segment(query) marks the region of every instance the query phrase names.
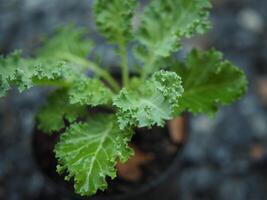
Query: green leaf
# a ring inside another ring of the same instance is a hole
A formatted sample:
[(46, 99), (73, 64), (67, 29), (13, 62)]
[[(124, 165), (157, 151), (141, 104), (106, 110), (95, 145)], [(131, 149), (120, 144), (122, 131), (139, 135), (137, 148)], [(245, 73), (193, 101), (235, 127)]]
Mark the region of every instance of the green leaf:
[(57, 168), (59, 173), (67, 172), (68, 174), (66, 177), (67, 180), (74, 178), (74, 186), (76, 192), (83, 196), (87, 195), (87, 196), (95, 194), (99, 190), (103, 190), (107, 188), (106, 176), (112, 177), (112, 179), (116, 177), (116, 173), (115, 166), (118, 160), (125, 163), (132, 154), (133, 156), (133, 151), (127, 146), (134, 132), (125, 130), (121, 131), (117, 124), (115, 116), (106, 114), (104, 114), (95, 116), (86, 123), (80, 123), (72, 125), (61, 137), (59, 142), (55, 148), (56, 157), (58, 158), (59, 164)]
[(219, 51), (212, 50), (205, 52), (201, 52), (197, 50), (193, 50), (188, 56), (185, 63), (179, 63), (173, 64), (173, 70), (177, 72), (182, 78), (185, 91), (180, 101), (180, 112), (187, 110), (193, 113), (204, 113), (212, 115), (216, 112), (220, 104), (229, 104), (233, 102), (239, 98), (246, 93), (248, 83), (245, 75), (243, 71), (234, 66), (233, 64), (226, 60), (224, 60), (222, 55)]
[(92, 49), (93, 43), (88, 37), (89, 33), (87, 29), (82, 27), (76, 27), (70, 23), (70, 25), (66, 25), (58, 28), (54, 34), (50, 37), (46, 39), (41, 47), (37, 51), (36, 57), (40, 60), (41, 66), (47, 68), (46, 72), (47, 71), (55, 69), (54, 63), (64, 63), (65, 66), (64, 71), (65, 77), (72, 80), (76, 78), (87, 69), (89, 64), (87, 60), (87, 57)]
[(118, 111), (117, 115), (120, 126), (122, 129), (129, 126), (150, 127), (154, 125), (163, 126), (166, 120), (170, 120), (172, 118), (173, 112), (179, 105), (178, 100), (181, 96), (183, 92), (183, 89), (181, 85), (181, 79), (175, 72), (160, 71), (155, 73), (151, 78), (143, 83), (141, 81), (139, 84), (135, 81), (133, 82), (135, 87), (125, 88), (113, 99), (113, 105), (117, 107)]
[(50, 134), (53, 132), (58, 131), (63, 128), (65, 127), (64, 119), (65, 120), (66, 120), (71, 123), (72, 123), (77, 120), (78, 117), (84, 116), (86, 110), (84, 106), (82, 106), (75, 104), (70, 104), (69, 101), (69, 97), (66, 89), (61, 89), (53, 92), (48, 98), (47, 103), (39, 112), (37, 116), (38, 122), (38, 128), (45, 132)]
[(74, 61), (76, 60), (72, 58), (77, 58), (85, 59), (88, 55), (93, 45), (92, 41), (88, 38), (89, 33), (87, 29), (85, 28), (80, 27), (76, 27), (73, 25), (68, 25), (58, 28), (53, 36), (45, 40), (42, 47), (38, 49), (37, 53), (37, 57), (39, 57), (46, 58), (51, 60), (52, 58), (67, 61)]
[(137, 4), (136, 0), (95, 0), (94, 9), (94, 13), (96, 25), (98, 29), (110, 42), (117, 43), (122, 40), (127, 41), (130, 37), (131, 39), (132, 32), (131, 34), (132, 28), (132, 20), (133, 14)]
[(4, 96), (11, 87), (17, 87), (19, 90), (21, 92), (32, 87), (37, 84), (40, 80), (56, 80), (63, 79), (63, 74), (67, 71), (65, 63), (60, 61), (48, 61), (40, 59), (28, 59), (22, 58), (20, 51), (16, 51), (5, 57), (0, 57), (0, 84), (1, 82), (0, 91), (0, 96)]
[[(7, 91), (9, 90), (11, 86), (11, 82), (16, 80), (17, 78), (17, 72), (18, 72), (15, 66), (17, 66), (20, 60), (21, 54), (21, 52), (20, 51), (16, 51), (6, 57), (1, 56), (0, 59), (0, 97), (6, 95)], [(24, 79), (25, 83), (24, 86), (26, 87), (30, 87), (31, 83), (28, 77), (31, 76), (31, 72), (29, 75), (26, 75), (22, 77), (22, 73), (20, 76), (21, 79)]]
[(74, 104), (87, 105), (95, 106), (100, 105), (111, 103), (112, 98), (112, 94), (111, 90), (104, 85), (100, 80), (96, 79), (81, 78), (80, 80), (76, 80), (70, 88), (69, 92), (70, 98), (70, 103)]
[(172, 52), (177, 51), (181, 46), (181, 39), (184, 37), (192, 37), (196, 33), (204, 33), (209, 29), (210, 25), (208, 18), (209, 15), (208, 10), (211, 6), (208, 0), (154, 0), (146, 7), (141, 17), (141, 24), (136, 34), (136, 38), (141, 45), (137, 50), (138, 57), (144, 64), (144, 69), (147, 74), (157, 70), (163, 66), (157, 65), (162, 58), (170, 56)]
[(86, 61), (86, 57), (92, 45), (90, 40), (84, 38), (86, 32), (82, 29), (76, 29), (72, 26), (69, 26), (60, 28), (55, 35), (45, 43), (43, 47), (39, 49), (36, 58), (23, 58), (20, 51), (16, 51), (5, 57), (0, 57), (0, 96), (4, 96), (11, 87), (17, 87), (21, 92), (36, 85), (49, 85), (62, 87), (68, 86), (69, 82), (71, 82), (75, 79), (79, 78), (78, 74), (81, 74), (88, 63)]

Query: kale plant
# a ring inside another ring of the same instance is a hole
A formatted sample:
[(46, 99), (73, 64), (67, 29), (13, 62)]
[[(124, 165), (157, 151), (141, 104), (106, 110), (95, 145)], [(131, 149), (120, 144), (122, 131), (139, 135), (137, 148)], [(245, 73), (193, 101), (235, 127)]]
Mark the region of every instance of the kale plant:
[[(182, 47), (182, 39), (206, 32), (210, 28), (209, 13), (211, 6), (209, 0), (151, 0), (144, 8), (139, 5), (137, 0), (95, 0), (93, 10), (97, 29), (113, 46), (118, 55), (121, 71), (121, 82), (113, 77), (106, 67), (99, 66), (99, 62), (87, 59), (94, 46), (93, 42), (89, 38), (86, 29), (69, 26), (58, 29), (55, 35), (49, 39), (30, 57), (23, 57), (20, 51), (16, 51), (7, 56), (0, 57), (0, 95), (4, 96), (12, 87), (16, 87), (21, 92), (35, 86), (49, 86), (54, 88), (47, 100), (47, 104), (42, 108), (37, 116), (38, 126), (43, 132), (57, 134), (60, 130), (64, 130), (54, 150), (58, 163), (57, 172), (67, 174), (65, 180), (73, 179), (76, 192), (83, 196), (89, 196), (107, 188), (106, 177), (116, 178), (116, 162), (125, 162), (133, 155), (133, 151), (128, 145), (134, 133), (134, 129), (140, 127), (164, 126), (166, 122), (188, 111), (194, 114), (202, 113), (214, 116), (220, 105), (230, 104), (239, 98), (246, 92), (247, 80), (243, 72), (230, 62), (224, 59), (222, 54), (215, 50), (202, 51), (194, 49), (182, 60), (177, 60), (177, 53)], [(102, 107), (107, 108), (112, 112), (106, 112), (95, 114), (89, 111), (94, 107)], [(134, 63), (129, 67), (129, 54), (134, 55)], [(87, 76), (89, 70), (95, 74), (91, 77)], [(130, 77), (129, 68), (135, 72)]]

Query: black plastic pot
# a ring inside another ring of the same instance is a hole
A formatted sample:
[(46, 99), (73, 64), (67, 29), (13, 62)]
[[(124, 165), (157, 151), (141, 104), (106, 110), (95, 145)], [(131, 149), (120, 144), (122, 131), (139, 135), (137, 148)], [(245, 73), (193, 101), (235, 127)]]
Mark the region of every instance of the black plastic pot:
[[(63, 178), (58, 176), (55, 169), (56, 161), (54, 158), (52, 162), (54, 169), (48, 173), (42, 166), (46, 165), (43, 159), (44, 155), (38, 153), (38, 148), (45, 142), (51, 139), (55, 142), (58, 140), (59, 134), (55, 134), (51, 136), (41, 133), (36, 129), (36, 131), (33, 135), (32, 145), (33, 149), (32, 152), (36, 162), (37, 168), (39, 168), (40, 173), (42, 173), (46, 183), (44, 188), (38, 199), (77, 200), (84, 200), (88, 199), (97, 200), (155, 200), (178, 200), (177, 184), (180, 168), (180, 159), (183, 148), (185, 141), (185, 139), (183, 143), (177, 145), (178, 147), (176, 152), (172, 160), (168, 165), (168, 167), (164, 170), (156, 177), (152, 180), (146, 184), (142, 185), (137, 189), (128, 193), (118, 194), (111, 194), (99, 193), (92, 197), (81, 197), (75, 194), (72, 190), (74, 184), (70, 183), (67, 188), (66, 185), (67, 182), (63, 181)], [(51, 150), (48, 156), (55, 158)], [(47, 147), (53, 149), (53, 144)], [(186, 134), (188, 132), (187, 127), (185, 127)], [(51, 178), (51, 176), (59, 178), (57, 179)]]

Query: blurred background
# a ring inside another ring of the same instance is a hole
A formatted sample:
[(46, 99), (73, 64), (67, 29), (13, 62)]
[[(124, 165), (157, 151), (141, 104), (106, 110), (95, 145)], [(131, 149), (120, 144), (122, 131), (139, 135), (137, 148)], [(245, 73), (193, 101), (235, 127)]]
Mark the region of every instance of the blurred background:
[[(213, 47), (224, 52), (226, 57), (245, 70), (250, 82), (249, 90), (246, 96), (233, 105), (222, 108), (214, 119), (203, 116), (193, 117), (190, 122), (190, 133), (188, 141), (182, 154), (182, 168), (177, 179), (177, 198), (181, 200), (267, 200), (267, 194), (267, 0), (214, 0), (211, 18), (214, 29), (207, 34), (185, 42), (185, 52), (194, 46), (204, 49)], [(32, 158), (31, 139), (32, 130), (34, 126), (34, 116), (38, 108), (43, 102), (44, 89), (35, 88), (18, 96), (17, 91), (12, 91), (8, 97), (0, 100), (0, 200), (39, 199), (41, 193), (47, 184)], [(15, 49), (23, 49), (26, 55), (34, 51), (45, 34), (51, 34), (57, 26), (70, 22), (89, 27), (98, 45), (98, 51), (104, 52), (106, 63), (115, 62), (111, 59), (113, 53), (95, 33), (90, 11), (91, 0), (0, 0), (0, 54), (6, 54)]]

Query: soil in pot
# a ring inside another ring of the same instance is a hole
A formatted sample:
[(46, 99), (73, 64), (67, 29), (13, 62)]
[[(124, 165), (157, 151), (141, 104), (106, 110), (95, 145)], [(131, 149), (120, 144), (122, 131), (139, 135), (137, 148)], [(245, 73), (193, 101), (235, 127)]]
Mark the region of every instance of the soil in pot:
[[(117, 163), (118, 177), (113, 180), (108, 180), (109, 185), (107, 191), (96, 193), (98, 194), (91, 199), (123, 199), (127, 200), (134, 199), (138, 200), (145, 199), (167, 199), (167, 196), (175, 196), (171, 190), (171, 178), (176, 176), (174, 174), (178, 172), (179, 158), (180, 153), (185, 140), (185, 127), (184, 118), (180, 118), (170, 122), (165, 128), (154, 127), (151, 129), (137, 129), (132, 141), (131, 146), (135, 151), (135, 155), (125, 164)], [(72, 182), (64, 181), (64, 175), (58, 175), (56, 171), (56, 166), (57, 162), (53, 150), (55, 145), (59, 139), (60, 133), (58, 133), (51, 135), (44, 134), (36, 129), (36, 130), (33, 136), (33, 151), (35, 159), (44, 176), (47, 177), (48, 184), (51, 184), (54, 191), (48, 193), (45, 190), (39, 199), (89, 199), (87, 198), (82, 198), (74, 194)]]

